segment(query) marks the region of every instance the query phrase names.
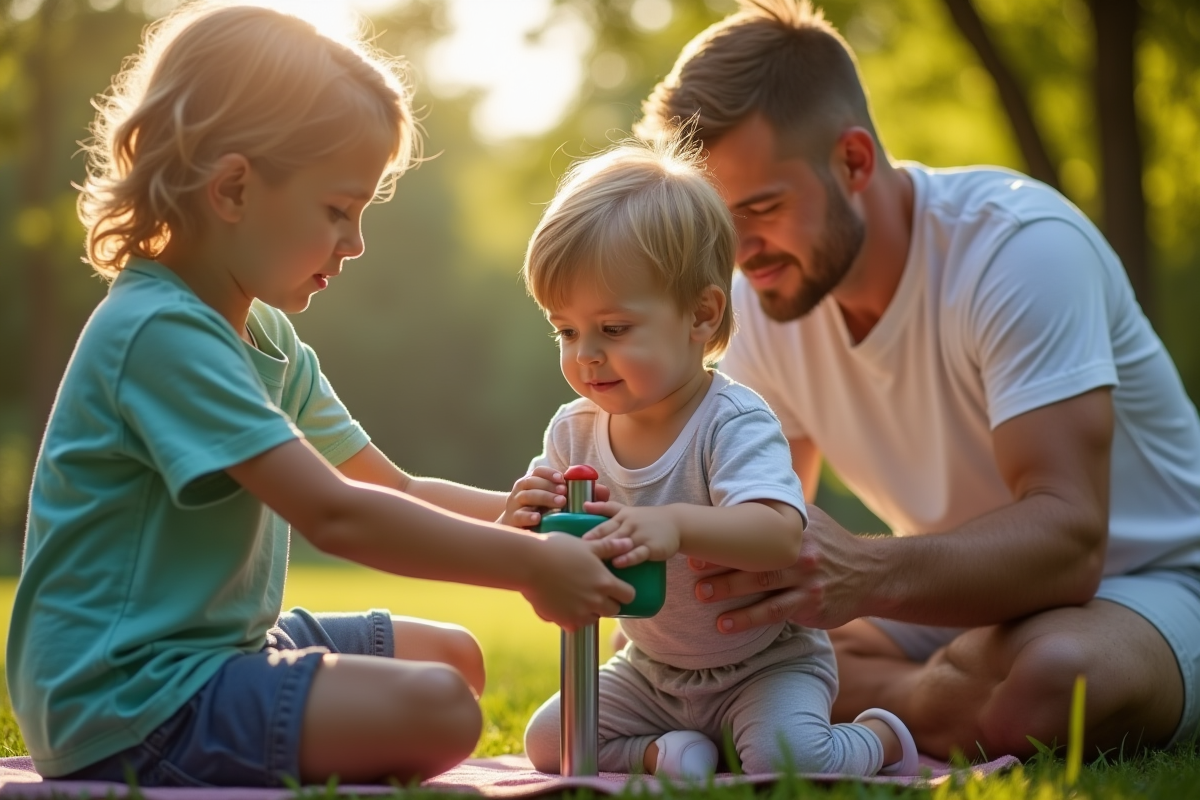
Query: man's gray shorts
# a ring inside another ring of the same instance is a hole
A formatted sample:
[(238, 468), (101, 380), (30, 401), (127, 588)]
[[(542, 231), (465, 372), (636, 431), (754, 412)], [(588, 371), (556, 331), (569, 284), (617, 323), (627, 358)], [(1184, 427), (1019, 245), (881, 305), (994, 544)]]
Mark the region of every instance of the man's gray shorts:
[[(1103, 578), (1095, 597), (1121, 605), (1137, 613), (1151, 623), (1165, 639), (1175, 655), (1183, 679), (1184, 707), (1180, 723), (1171, 739), (1170, 745), (1200, 733), (1200, 569), (1194, 568), (1152, 570)], [(875, 618), (867, 619), (889, 636), (908, 657), (915, 661), (925, 661), (938, 649), (962, 633), (967, 629), (926, 626)]]

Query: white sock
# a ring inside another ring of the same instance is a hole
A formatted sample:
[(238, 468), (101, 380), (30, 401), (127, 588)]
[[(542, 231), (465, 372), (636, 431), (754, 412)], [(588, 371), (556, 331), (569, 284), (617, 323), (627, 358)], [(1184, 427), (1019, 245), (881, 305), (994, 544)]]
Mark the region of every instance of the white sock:
[(902, 755), (900, 760), (882, 767), (878, 774), (892, 776), (911, 776), (920, 774), (920, 766), (918, 753), (915, 742), (910, 732), (901, 720), (893, 714), (883, 709), (873, 708), (863, 712), (855, 718), (854, 722), (859, 723), (869, 719), (882, 721), (890, 727), (901, 743)]
[(670, 731), (659, 737), (656, 741), (658, 752), (655, 774), (671, 777), (698, 780), (703, 780), (714, 774), (718, 760), (718, 752), (714, 743), (707, 737), (696, 731)]

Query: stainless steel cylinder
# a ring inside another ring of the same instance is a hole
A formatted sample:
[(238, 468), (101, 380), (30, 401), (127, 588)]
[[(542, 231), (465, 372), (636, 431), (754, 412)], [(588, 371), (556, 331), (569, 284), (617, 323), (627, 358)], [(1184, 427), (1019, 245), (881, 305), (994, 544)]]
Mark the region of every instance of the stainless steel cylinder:
[(583, 503), (593, 501), (594, 481), (588, 480), (567, 480), (567, 496), (566, 511), (572, 513), (586, 513)]
[(561, 774), (565, 776), (594, 776), (598, 774), (598, 624), (593, 624), (571, 632), (563, 631), (561, 635), (560, 737), (560, 758)]

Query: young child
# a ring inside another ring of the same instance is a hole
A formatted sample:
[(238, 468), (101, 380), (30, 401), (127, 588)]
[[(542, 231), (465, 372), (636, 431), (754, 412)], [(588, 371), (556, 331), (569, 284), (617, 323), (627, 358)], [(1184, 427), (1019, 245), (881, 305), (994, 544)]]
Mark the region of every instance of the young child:
[[(668, 592), (664, 608), (655, 618), (620, 621), (631, 644), (600, 668), (599, 769), (701, 778), (714, 772), (723, 731), (729, 730), (743, 768), (750, 774), (788, 768), (806, 772), (914, 774), (916, 747), (904, 724), (888, 712), (872, 708), (852, 724), (830, 725), (829, 716), (838, 681), (828, 634), (785, 622), (736, 635), (720, 635), (712, 622), (718, 613), (754, 599), (700, 605), (685, 557), (755, 572), (786, 567), (796, 562), (807, 512), (778, 421), (758, 395), (706, 366), (724, 353), (734, 324), (728, 301), (736, 238), (731, 219), (716, 191), (707, 182), (694, 150), (678, 141), (650, 146), (626, 145), (575, 166), (566, 177), (529, 243), (524, 272), (527, 286), (555, 329), (564, 377), (581, 398), (559, 409), (547, 428), (543, 452), (513, 489), (505, 520), (521, 525), (537, 524), (540, 509), (561, 507), (561, 470), (572, 464), (591, 464), (611, 493), (611, 502), (589, 504), (588, 511), (612, 517), (584, 538), (629, 538), (635, 547), (612, 562), (617, 566), (667, 559)], [(557, 695), (537, 710), (525, 733), (526, 752), (539, 771), (559, 771), (559, 711)]]
[(464, 630), (373, 612), (361, 615), (281, 614), (290, 524), (325, 552), (398, 574), (519, 590), (542, 617), (569, 628), (588, 623), (633, 598), (632, 588), (612, 577), (602, 562), (629, 546), (537, 535), (487, 522), (502, 516), (507, 495), (406, 476), (374, 447), (323, 378), (315, 354), (298, 340), (284, 313), (300, 312), (364, 248), (359, 225), (365, 206), (408, 165), (416, 135), (407, 93), (393, 65), (357, 45), (334, 42), (296, 18), (261, 8), (190, 5), (155, 28), (99, 106), (89, 176), (80, 199), (90, 263), (113, 284), (82, 333), (62, 383), (36, 465), (25, 549), (7, 649), (7, 677), (18, 721), (38, 771), (48, 777), (125, 781), (131, 774), (142, 785), (279, 785), (287, 778), (319, 783), (336, 774), (343, 782), (431, 776), (469, 755), (479, 735), (483, 665), (477, 644)]

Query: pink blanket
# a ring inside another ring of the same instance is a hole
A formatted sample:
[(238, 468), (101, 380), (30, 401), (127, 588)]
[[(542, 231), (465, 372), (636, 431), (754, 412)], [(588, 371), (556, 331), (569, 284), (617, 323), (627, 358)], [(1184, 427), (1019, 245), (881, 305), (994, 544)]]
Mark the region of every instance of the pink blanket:
[[(587, 787), (599, 794), (615, 794), (634, 782), (641, 782), (651, 793), (660, 789), (657, 779), (609, 773), (593, 778), (568, 778), (536, 772), (523, 756), (501, 756), (493, 758), (469, 760), (449, 771), (423, 783), (423, 788), (481, 795), (494, 798), (529, 798)], [(123, 797), (127, 794), (125, 785), (97, 782), (70, 782), (41, 779), (28, 757), (0, 758), (0, 797), (48, 798), (55, 796)], [(228, 788), (149, 788), (140, 790), (146, 800), (288, 800), (296, 796), (290, 789)], [(881, 783), (937, 785), (949, 779), (952, 772), (945, 763), (922, 757), (923, 763), (930, 767), (929, 778), (864, 778), (833, 775), (805, 775), (807, 779), (817, 782), (852, 780)], [(982, 776), (1016, 765), (1020, 761), (1010, 755), (967, 769), (972, 775)], [(779, 778), (774, 775), (736, 776), (725, 774), (715, 778), (717, 784), (743, 783), (768, 784)], [(388, 794), (395, 790), (387, 785), (347, 785), (340, 788), (344, 793), (364, 796)]]

